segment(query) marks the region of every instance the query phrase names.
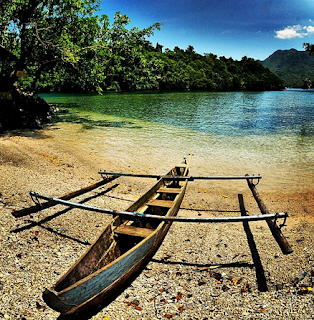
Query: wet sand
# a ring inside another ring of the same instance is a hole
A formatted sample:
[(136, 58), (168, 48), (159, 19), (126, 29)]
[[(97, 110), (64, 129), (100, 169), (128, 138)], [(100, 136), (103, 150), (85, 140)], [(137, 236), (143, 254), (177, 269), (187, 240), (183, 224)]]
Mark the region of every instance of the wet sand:
[[(264, 222), (251, 223), (269, 290), (265, 293), (259, 291), (255, 273), (256, 265), (252, 268), (226, 267), (230, 263), (247, 261), (254, 264), (242, 224), (190, 225), (180, 223), (174, 224), (153, 261), (132, 285), (113, 302), (95, 314), (91, 319), (139, 319), (165, 318), (167, 314), (182, 319), (222, 318), (243, 319), (249, 317), (256, 319), (268, 316), (273, 319), (312, 319), (314, 315), (312, 307), (313, 293), (298, 294), (292, 280), (304, 270), (309, 275), (313, 270), (314, 257), (313, 252), (314, 194), (310, 176), (305, 173), (301, 177), (281, 167), (274, 172), (253, 172), (263, 174), (259, 187), (260, 193), (271, 212), (289, 212), (289, 217), (283, 231), (295, 251), (287, 257), (282, 254)], [(16, 219), (10, 213), (33, 204), (28, 194), (31, 190), (54, 196), (58, 196), (79, 189), (99, 180), (98, 170), (162, 174), (182, 160), (185, 150), (153, 153), (153, 145), (144, 150), (122, 143), (111, 135), (100, 150), (92, 142), (95, 136), (82, 135), (76, 140), (74, 132), (79, 132), (79, 125), (60, 125), (43, 130), (8, 133), (0, 137), (0, 181), (1, 237), (2, 249), (0, 255), (0, 316), (9, 319), (21, 317), (28, 319), (58, 319), (58, 314), (45, 305), (41, 297), (42, 291), (53, 284), (86, 249), (110, 218), (99, 214), (72, 210), (44, 223), (39, 222), (56, 212), (52, 208), (27, 217)], [(246, 207), (250, 214), (259, 214), (258, 209), (244, 181), (230, 182), (191, 182), (178, 215), (202, 216), (235, 214), (238, 209), (238, 193), (243, 194)], [(125, 209), (155, 182), (150, 179), (119, 178), (117, 182), (101, 189), (102, 196), (92, 191), (93, 198), (89, 203), (114, 209)], [(209, 159), (208, 163), (196, 153), (191, 164), (191, 175), (214, 175), (244, 174), (243, 170), (255, 168), (244, 168), (236, 160), (224, 170), (221, 159)], [(218, 271), (229, 276), (218, 285), (208, 271), (199, 271), (198, 266), (223, 265)], [(250, 284), (251, 292), (242, 292), (244, 281), (235, 282), (242, 277)], [(125, 302), (139, 301), (140, 308), (134, 308)], [(214, 170), (208, 172), (207, 165)], [(178, 292), (183, 296), (178, 300)]]

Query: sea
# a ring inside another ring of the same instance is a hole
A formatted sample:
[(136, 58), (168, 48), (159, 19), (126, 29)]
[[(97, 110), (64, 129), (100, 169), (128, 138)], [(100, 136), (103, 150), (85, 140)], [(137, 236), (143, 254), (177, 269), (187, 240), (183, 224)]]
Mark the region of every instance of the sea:
[(261, 174), (266, 181), (277, 188), (301, 190), (312, 186), (314, 178), (314, 90), (288, 89), (281, 91), (247, 92), (151, 92), (88, 94), (70, 94), (58, 93), (40, 94), (47, 102), (58, 105), (60, 110), (59, 119), (51, 127), (61, 129), (60, 137), (64, 142), (73, 143), (85, 152), (92, 152), (115, 163), (117, 169), (127, 171), (131, 169), (137, 171), (142, 167), (147, 171), (160, 174), (159, 170), (171, 167), (174, 161), (178, 161), (189, 153), (194, 155), (191, 167), (194, 175), (230, 175)]

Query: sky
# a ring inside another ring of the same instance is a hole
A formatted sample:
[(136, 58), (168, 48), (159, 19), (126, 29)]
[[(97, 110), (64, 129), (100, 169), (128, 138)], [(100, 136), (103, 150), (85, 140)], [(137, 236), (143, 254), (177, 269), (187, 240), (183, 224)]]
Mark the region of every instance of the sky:
[(153, 36), (147, 39), (154, 44), (158, 43), (172, 50), (176, 46), (185, 50), (189, 45), (193, 46), (195, 51), (201, 54), (210, 53), (220, 56), (231, 57), (236, 60), (240, 60), (244, 56), (260, 60), (264, 60), (276, 50), (288, 50), (292, 48), (299, 50), (304, 50), (303, 46), (304, 42), (314, 43), (314, 0), (101, 0), (102, 13), (109, 16), (111, 23), (116, 12), (127, 15), (132, 20), (130, 27), (146, 28), (157, 22), (163, 23), (160, 31), (156, 30)]

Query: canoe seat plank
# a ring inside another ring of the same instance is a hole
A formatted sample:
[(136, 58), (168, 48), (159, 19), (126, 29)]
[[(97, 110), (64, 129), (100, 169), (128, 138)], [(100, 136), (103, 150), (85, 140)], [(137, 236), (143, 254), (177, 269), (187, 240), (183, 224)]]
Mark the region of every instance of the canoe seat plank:
[(180, 193), (182, 189), (180, 188), (161, 188), (156, 192), (161, 193), (171, 193), (178, 194)]
[(147, 202), (147, 205), (152, 206), (156, 206), (169, 208), (173, 205), (174, 201), (170, 200), (164, 200), (154, 199)]
[(117, 234), (131, 235), (132, 236), (142, 237), (144, 238), (150, 235), (154, 230), (154, 229), (143, 228), (126, 225), (122, 224), (113, 231)]

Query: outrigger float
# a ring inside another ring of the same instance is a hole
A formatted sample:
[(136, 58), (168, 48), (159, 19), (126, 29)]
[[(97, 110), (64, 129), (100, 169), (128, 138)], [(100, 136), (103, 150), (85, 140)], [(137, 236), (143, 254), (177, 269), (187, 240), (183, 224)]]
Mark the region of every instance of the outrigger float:
[[(51, 289), (46, 289), (43, 294), (44, 301), (53, 309), (63, 314), (71, 314), (109, 303), (114, 295), (125, 288), (125, 285), (142, 271), (160, 246), (170, 227), (173, 222), (204, 222), (208, 223), (221, 222), (237, 222), (265, 220), (284, 254), (292, 253), (292, 249), (281, 231), (281, 225), (277, 226), (277, 219), (282, 218), (287, 219), (287, 213), (271, 214), (257, 192), (256, 185), (262, 177), (258, 175), (249, 176), (213, 177), (194, 177), (189, 175), (190, 156), (188, 160), (172, 169), (165, 176), (153, 175), (141, 175), (100, 171), (103, 180), (83, 189), (71, 193), (59, 198), (55, 198), (33, 192), (29, 193), (37, 205), (11, 213), (16, 217), (21, 217), (60, 204), (65, 206), (104, 213), (113, 214), (113, 221), (107, 225), (99, 236), (83, 255)], [(233, 217), (177, 217), (178, 212), (189, 181), (200, 180), (220, 180), (241, 179), (246, 180), (262, 214), (253, 216), (244, 215)], [(157, 178), (157, 183), (125, 211), (106, 209), (68, 201), (73, 198), (104, 185), (122, 176)], [(39, 199), (48, 200), (40, 204)]]

